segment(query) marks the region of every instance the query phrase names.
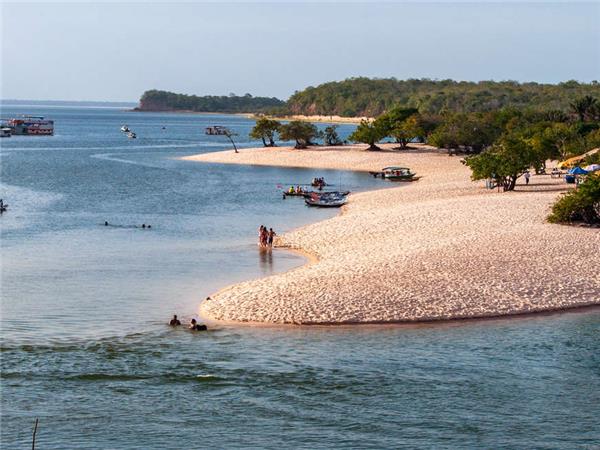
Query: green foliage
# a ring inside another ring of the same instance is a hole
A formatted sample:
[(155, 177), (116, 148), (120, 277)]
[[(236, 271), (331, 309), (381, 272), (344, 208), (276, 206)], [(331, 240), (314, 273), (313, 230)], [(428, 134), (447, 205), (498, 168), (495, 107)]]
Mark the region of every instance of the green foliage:
[(157, 90), (145, 91), (140, 100), (140, 105), (137, 109), (143, 111), (175, 111), (218, 112), (232, 113), (249, 112), (258, 112), (283, 106), (286, 103), (276, 98), (258, 97), (253, 97), (249, 94), (242, 96), (201, 96), (178, 94), (170, 92)]
[(417, 114), (414, 114), (395, 125), (389, 134), (399, 143), (401, 148), (406, 148), (408, 144), (411, 140), (416, 138), (420, 141), (423, 141), (426, 134), (424, 123), (421, 116)]
[(418, 110), (415, 108), (409, 108), (395, 107), (380, 115), (377, 119), (381, 121), (381, 124), (386, 130), (389, 133), (399, 124), (411, 116), (417, 114)]
[(570, 104), (572, 110), (578, 117), (581, 122), (588, 120), (596, 120), (600, 111), (600, 105), (597, 100), (597, 99), (589, 95), (584, 96), (579, 98)]
[(329, 146), (337, 146), (343, 143), (340, 138), (337, 132), (338, 125), (332, 125), (325, 128), (323, 135), (324, 143)]
[(552, 212), (548, 217), (548, 221), (555, 223), (568, 223), (578, 221), (582, 221), (588, 223), (600, 223), (600, 175), (593, 176), (591, 175), (586, 177), (585, 181), (579, 185), (577, 189), (572, 190), (560, 198), (552, 207)]
[(495, 142), (501, 135), (503, 131), (502, 123), (509, 119), (493, 113), (456, 113), (444, 115), (443, 123), (430, 134), (428, 142), (438, 147), (443, 148), (454, 149), (463, 148), (469, 152), (478, 153)]
[(580, 83), (573, 81), (557, 84), (519, 83), (512, 81), (495, 82), (491, 81), (469, 82), (448, 80), (410, 79), (406, 80), (388, 79), (372, 79), (361, 77), (337, 82), (324, 83), (316, 87), (310, 87), (291, 96), (287, 103), (287, 109), (289, 114), (324, 115), (338, 115), (352, 117), (364, 116), (375, 117), (399, 105), (409, 108), (417, 108), (423, 114), (438, 114), (450, 112), (486, 112), (510, 107), (521, 110), (533, 107), (541, 111), (566, 110), (574, 98), (586, 96), (600, 97), (600, 83)]
[(526, 139), (517, 134), (507, 134), (500, 139), (499, 142), (480, 154), (466, 158), (463, 162), (472, 170), (472, 180), (490, 179), (494, 179), (497, 184), (503, 186), (504, 191), (514, 190), (516, 184), (516, 180), (531, 167), (534, 167), (540, 164), (540, 156), (528, 143)]
[(564, 123), (553, 123), (543, 131), (543, 138), (553, 146), (555, 150), (551, 156), (565, 159), (570, 156), (580, 154), (585, 151), (585, 148), (583, 140), (575, 126)]
[(283, 140), (293, 140), (296, 142), (295, 149), (302, 149), (310, 145), (312, 140), (320, 136), (319, 131), (315, 125), (309, 122), (301, 121), (292, 121), (287, 124), (281, 125), (279, 130), (280, 138)]
[(250, 138), (255, 139), (261, 139), (265, 147), (269, 147), (275, 146), (275, 139), (276, 133), (280, 130), (281, 124), (279, 121), (263, 117), (256, 121), (256, 123), (249, 135)]
[(387, 125), (387, 121), (385, 120), (376, 119), (375, 121), (362, 120), (353, 133), (347, 138), (354, 142), (359, 142), (369, 144), (368, 150), (380, 150), (380, 148), (375, 144), (388, 135)]

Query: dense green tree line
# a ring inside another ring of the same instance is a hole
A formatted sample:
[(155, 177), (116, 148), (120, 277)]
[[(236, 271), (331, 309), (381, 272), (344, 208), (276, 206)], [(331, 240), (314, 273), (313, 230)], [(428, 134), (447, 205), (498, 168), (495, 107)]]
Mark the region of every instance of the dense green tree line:
[(338, 82), (328, 82), (315, 87), (309, 87), (291, 96), (287, 102), (286, 108), (289, 114), (359, 116), (375, 117), (396, 106), (400, 105), (406, 108), (417, 108), (421, 113), (438, 114), (449, 112), (481, 112), (492, 111), (508, 107), (519, 109), (533, 109), (546, 111), (567, 109), (574, 98), (584, 98), (584, 96), (600, 97), (600, 82), (583, 83), (569, 81), (557, 84), (521, 83), (510, 81), (495, 82), (491, 81), (469, 82), (462, 81), (418, 79), (398, 80), (393, 78), (385, 79), (352, 78)]
[(153, 90), (149, 90), (142, 95), (138, 109), (142, 111), (178, 111), (213, 112), (236, 113), (252, 113), (264, 111), (283, 106), (285, 103), (277, 98), (259, 97), (254, 97), (249, 94), (242, 96), (231, 95), (227, 96), (201, 96), (178, 94), (165, 91)]

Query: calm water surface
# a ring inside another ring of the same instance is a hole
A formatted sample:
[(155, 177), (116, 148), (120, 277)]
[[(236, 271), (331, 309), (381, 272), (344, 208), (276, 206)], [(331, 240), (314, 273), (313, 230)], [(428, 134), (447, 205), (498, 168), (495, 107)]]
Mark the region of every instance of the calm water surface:
[[(2, 259), (1, 448), (28, 448), (34, 419), (39, 416), (38, 448), (233, 448), (237, 447), (368, 448), (586, 448), (600, 445), (600, 313), (592, 312), (450, 325), (337, 327), (220, 327), (199, 336), (163, 325), (173, 312), (188, 320), (195, 315), (204, 296), (231, 283), (287, 270), (304, 262), (300, 257), (284, 252), (260, 253), (255, 246), (256, 228), (262, 223), (282, 231), (331, 216), (334, 212), (305, 208), (300, 199), (281, 200), (277, 184), (303, 183), (318, 175), (354, 191), (382, 185), (368, 176), (344, 172), (197, 164), (177, 160), (179, 156), (228, 148), (225, 138), (204, 136), (201, 129), (218, 123), (237, 130), (241, 146), (255, 146), (246, 137), (253, 121), (237, 117), (175, 114), (143, 114), (96, 108), (4, 107), (2, 117), (24, 113), (43, 114), (56, 120), (56, 136), (2, 139), (0, 195), (11, 207), (0, 219)], [(139, 136), (129, 141), (118, 129), (126, 122)], [(134, 227), (144, 223), (153, 225), (151, 231)], [(343, 136), (353, 127), (341, 126)], [(115, 226), (103, 227), (105, 219)]]

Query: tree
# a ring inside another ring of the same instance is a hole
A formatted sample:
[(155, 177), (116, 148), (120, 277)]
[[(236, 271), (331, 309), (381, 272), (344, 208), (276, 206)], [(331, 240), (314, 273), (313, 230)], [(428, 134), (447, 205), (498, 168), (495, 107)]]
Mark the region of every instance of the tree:
[(382, 150), (376, 144), (382, 139), (387, 136), (387, 124), (383, 121), (377, 119), (373, 121), (369, 121), (363, 119), (354, 131), (348, 138), (350, 140), (354, 142), (359, 142), (369, 144), (368, 150)]
[(581, 137), (574, 126), (563, 123), (553, 123), (543, 131), (543, 138), (555, 147), (555, 155), (565, 160), (571, 153), (577, 153), (581, 148)]
[(588, 117), (593, 116), (597, 113), (598, 103), (597, 99), (589, 95), (587, 95), (577, 99), (570, 104), (571, 109), (577, 114), (581, 122), (585, 121)]
[(400, 149), (405, 149), (410, 141), (415, 138), (422, 140), (426, 134), (421, 118), (418, 114), (414, 114), (399, 123), (392, 129), (390, 134), (400, 145)]
[(449, 114), (444, 117), (442, 124), (433, 131), (428, 138), (429, 142), (438, 147), (452, 149), (463, 147), (470, 152), (478, 153), (495, 142), (502, 133), (501, 122), (496, 115), (488, 113), (489, 114), (473, 113), (470, 114), (462, 113), (456, 114)]
[(224, 135), (229, 139), (232, 144), (234, 148), (235, 153), (239, 153), (239, 152), (235, 143), (233, 139), (233, 137), (238, 136), (238, 134), (226, 128), (223, 132), (223, 136)]
[(521, 136), (514, 134), (506, 134), (499, 142), (480, 154), (466, 158), (463, 162), (472, 170), (472, 174), (471, 178), (474, 180), (489, 179), (494, 179), (497, 185), (502, 185), (504, 191), (509, 191), (514, 190), (516, 184), (516, 180), (531, 167), (539, 164), (539, 156)]
[(396, 127), (401, 123), (413, 115), (418, 114), (418, 109), (414, 108), (404, 108), (396, 106), (378, 117), (378, 120), (380, 120), (382, 126), (387, 130), (388, 134)]
[(296, 142), (295, 149), (302, 149), (311, 144), (311, 140), (319, 136), (319, 131), (315, 125), (311, 123), (303, 121), (292, 121), (287, 124), (281, 125), (279, 130), (280, 138), (283, 140), (293, 140)]
[(343, 144), (337, 132), (338, 125), (332, 125), (324, 128), (324, 143), (329, 146), (337, 146)]
[(279, 121), (264, 117), (257, 120), (254, 126), (249, 135), (250, 138), (255, 139), (261, 139), (265, 147), (271, 147), (275, 146), (275, 137), (276, 133), (280, 130), (281, 124)]

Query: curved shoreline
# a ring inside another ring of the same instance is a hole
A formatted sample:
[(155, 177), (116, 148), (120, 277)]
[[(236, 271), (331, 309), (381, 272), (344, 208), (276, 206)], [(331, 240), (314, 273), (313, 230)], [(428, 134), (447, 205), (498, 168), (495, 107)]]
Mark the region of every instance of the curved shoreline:
[[(283, 234), (280, 247), (314, 255), (317, 260), (284, 273), (227, 287), (200, 305), (201, 315), (226, 323), (253, 323), (331, 325), (442, 322), (450, 320), (483, 319), (558, 311), (579, 307), (591, 307), (600, 303), (600, 276), (590, 269), (600, 264), (598, 253), (593, 251), (600, 243), (599, 230), (550, 225), (544, 221), (549, 205), (567, 186), (546, 176), (532, 177), (532, 183), (516, 192), (499, 194), (485, 190), (469, 180), (468, 171), (458, 160), (429, 149), (415, 153), (353, 151), (358, 148), (343, 148), (296, 151), (284, 148), (247, 150), (239, 154), (220, 152), (183, 158), (208, 162), (351, 170), (379, 170), (383, 165), (400, 164), (410, 166), (425, 178), (400, 189), (384, 189), (354, 194), (342, 215)], [(568, 252), (555, 247), (560, 240)]]

